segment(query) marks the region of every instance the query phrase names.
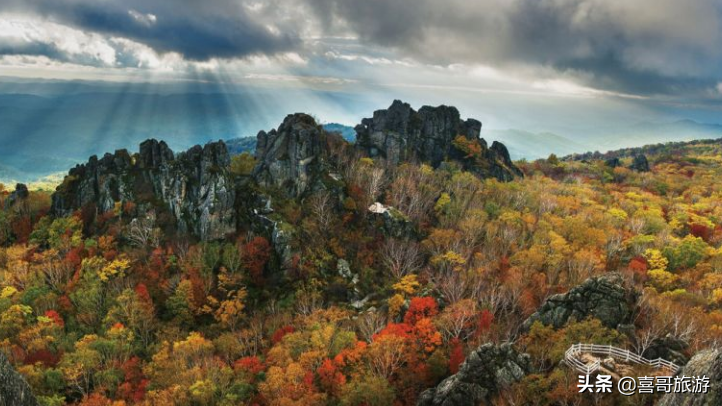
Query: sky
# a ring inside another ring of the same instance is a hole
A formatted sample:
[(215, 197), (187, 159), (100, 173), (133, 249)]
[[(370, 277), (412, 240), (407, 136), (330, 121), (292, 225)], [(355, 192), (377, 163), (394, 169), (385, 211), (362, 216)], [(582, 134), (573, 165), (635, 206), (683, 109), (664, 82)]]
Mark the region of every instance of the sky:
[[(245, 112), (235, 118), (246, 120), (233, 135), (248, 136), (277, 125), (285, 114), (302, 110), (326, 122), (339, 122), (350, 125), (401, 98), (414, 106), (446, 104), (457, 106), (464, 117), (478, 118), (488, 130), (516, 129), (537, 133), (550, 132), (579, 140), (643, 122), (671, 122), (688, 118), (702, 123), (722, 123), (722, 0), (266, 0), (3, 0), (0, 4), (0, 93), (62, 96), (92, 87), (93, 92), (114, 93), (116, 108), (123, 107), (124, 93), (165, 94), (214, 92), (227, 95), (225, 108)], [(22, 137), (0, 131), (0, 137)]]

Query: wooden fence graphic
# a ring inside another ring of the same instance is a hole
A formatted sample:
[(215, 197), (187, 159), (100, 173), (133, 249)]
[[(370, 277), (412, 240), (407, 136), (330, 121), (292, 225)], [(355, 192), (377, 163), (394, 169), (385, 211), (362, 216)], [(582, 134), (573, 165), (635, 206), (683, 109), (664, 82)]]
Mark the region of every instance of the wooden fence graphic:
[(658, 369), (667, 369), (673, 376), (681, 367), (667, 360), (660, 358), (654, 360), (650, 360), (624, 349), (608, 345), (585, 344), (579, 343), (571, 346), (565, 353), (564, 361), (569, 366), (584, 374), (589, 375), (600, 368), (600, 361), (596, 360), (588, 365), (579, 358), (581, 354), (604, 355), (611, 357), (618, 361), (632, 362), (641, 365), (651, 366)]

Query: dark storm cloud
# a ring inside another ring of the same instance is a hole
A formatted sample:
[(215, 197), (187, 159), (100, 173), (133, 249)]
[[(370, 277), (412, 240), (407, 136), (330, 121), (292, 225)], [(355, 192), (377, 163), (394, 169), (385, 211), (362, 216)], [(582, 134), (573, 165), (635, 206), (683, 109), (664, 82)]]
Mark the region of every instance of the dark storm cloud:
[(84, 30), (129, 39), (146, 45), (161, 53), (176, 52), (191, 60), (207, 60), (213, 58), (232, 58), (258, 54), (271, 54), (296, 48), (299, 40), (292, 27), (284, 32), (272, 30), (240, 2), (225, 0), (206, 1), (188, 0), (138, 0), (110, 1), (76, 0), (63, 1), (47, 0), (35, 0), (15, 1), (11, 0), (0, 5), (0, 11), (16, 12), (42, 16), (50, 20)]
[(415, 58), (441, 64), (473, 62), (502, 67), (535, 66), (576, 75), (593, 85), (610, 90), (645, 94), (666, 93), (686, 89), (702, 89), (716, 84), (722, 76), (722, 49), (718, 45), (722, 39), (722, 2), (717, 0), (528, 0), (308, 0), (328, 31), (349, 29), (365, 42), (394, 48)]
[(708, 76), (668, 75), (661, 74), (655, 71), (630, 69), (612, 53), (588, 58), (564, 61), (557, 64), (560, 69), (571, 69), (582, 72), (593, 72), (593, 77), (589, 80), (595, 87), (611, 91), (640, 95), (654, 95), (658, 94), (673, 95), (685, 95), (697, 97), (705, 96), (709, 89), (713, 89), (722, 77), (712, 74)]
[(56, 60), (66, 61), (67, 59), (65, 53), (60, 50), (53, 44), (36, 41), (15, 41), (5, 40), (0, 42), (0, 55), (25, 55), (44, 56)]

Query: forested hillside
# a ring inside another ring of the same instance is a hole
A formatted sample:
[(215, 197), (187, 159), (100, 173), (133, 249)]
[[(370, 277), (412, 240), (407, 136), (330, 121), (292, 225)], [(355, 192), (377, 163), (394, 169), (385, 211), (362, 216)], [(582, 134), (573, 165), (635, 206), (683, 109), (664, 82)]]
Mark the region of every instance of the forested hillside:
[[(74, 168), (53, 195), (0, 185), (0, 350), (26, 379), (42, 405), (409, 405), (466, 404), (545, 405), (654, 404), (657, 396), (579, 395), (576, 371), (560, 363), (567, 348), (577, 342), (612, 344), (652, 358), (661, 357), (682, 365), (696, 352), (722, 344), (722, 145), (715, 142), (677, 144), (671, 149), (645, 149), (645, 168), (630, 154), (570, 160), (552, 158), (531, 162), (511, 162), (504, 146), (479, 139), (480, 122), (460, 119), (456, 109), (447, 107), (412, 109), (401, 101), (363, 121), (353, 146), (303, 114), (290, 115), (277, 129), (259, 133), (255, 156), (245, 153), (231, 157), (222, 141), (175, 154), (162, 141), (145, 141), (138, 152), (117, 151)], [(550, 297), (574, 289), (575, 294)]]

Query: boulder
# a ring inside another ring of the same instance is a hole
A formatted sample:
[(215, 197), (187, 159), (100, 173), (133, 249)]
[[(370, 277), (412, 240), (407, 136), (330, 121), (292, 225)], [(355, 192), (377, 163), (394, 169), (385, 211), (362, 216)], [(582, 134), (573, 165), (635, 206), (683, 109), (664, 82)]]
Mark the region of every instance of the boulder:
[(370, 221), (375, 222), (384, 233), (387, 236), (398, 238), (409, 237), (414, 235), (414, 225), (404, 213), (391, 206), (386, 206), (379, 202), (376, 202), (368, 207), (369, 217)]
[(442, 381), (437, 387), (426, 390), (420, 396), (416, 406), (466, 406), (489, 405), (494, 395), (512, 384), (521, 380), (530, 370), (530, 355), (518, 353), (510, 343), (498, 345), (488, 343), (481, 346), (471, 353), (462, 364), (458, 372)]
[(647, 349), (642, 354), (643, 357), (651, 360), (661, 358), (673, 362), (678, 365), (684, 365), (689, 361), (689, 357), (685, 353), (689, 346), (686, 342), (677, 338), (668, 335), (661, 338), (655, 339)]
[[(522, 175), (521, 171), (513, 165), (506, 147), (496, 141), (489, 149), (485, 140), (479, 138), (482, 125), (479, 121), (472, 119), (462, 120), (457, 109), (451, 106), (423, 107), (417, 112), (408, 104), (396, 99), (388, 109), (375, 111), (372, 118), (365, 118), (355, 129), (357, 134), (356, 149), (371, 158), (382, 157), (395, 166), (401, 162), (425, 162), (437, 168), (444, 160), (453, 159), (459, 161), (469, 170), (473, 170), (482, 177), (493, 177), (506, 181)], [(452, 145), (457, 136), (463, 136), (472, 142), (477, 143), (483, 162), (469, 162), (465, 155)]]
[(616, 328), (621, 325), (629, 324), (637, 301), (637, 292), (627, 289), (620, 274), (613, 273), (602, 276), (590, 278), (566, 293), (554, 295), (548, 298), (542, 306), (523, 323), (522, 329), (527, 331), (535, 321), (539, 321), (545, 325), (550, 325), (556, 328), (562, 328), (571, 318), (582, 320), (590, 316), (599, 319), (607, 328)]
[(664, 395), (659, 402), (657, 406), (713, 406), (722, 405), (722, 351), (715, 349), (709, 349), (700, 352), (693, 357), (682, 369), (677, 376), (698, 377), (705, 376), (709, 378), (709, 390), (705, 393), (669, 393)]
[(0, 350), (0, 406), (38, 406), (39, 404), (32, 392), (30, 387), (23, 377), (17, 372), (14, 369), (5, 356)]

